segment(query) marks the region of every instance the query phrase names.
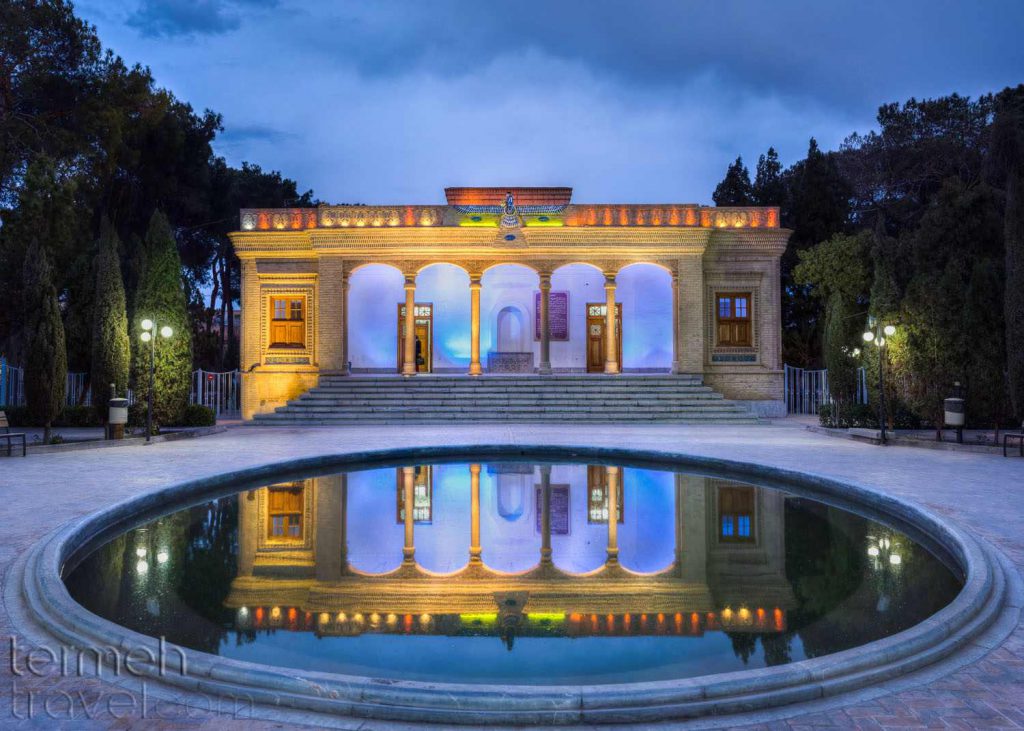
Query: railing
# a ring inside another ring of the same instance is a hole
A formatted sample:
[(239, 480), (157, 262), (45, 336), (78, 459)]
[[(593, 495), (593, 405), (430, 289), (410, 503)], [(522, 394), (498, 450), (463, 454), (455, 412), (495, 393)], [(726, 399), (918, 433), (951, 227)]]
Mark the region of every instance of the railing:
[(12, 406), (24, 404), (24, 369), (9, 364), (5, 358), (0, 358), (0, 406)]
[(213, 409), (218, 418), (236, 417), (240, 416), (240, 372), (236, 370), (224, 372), (211, 372), (197, 369), (193, 373), (190, 394), (190, 403), (203, 405)]
[[(199, 404), (212, 408), (218, 418), (227, 418), (240, 416), (240, 371), (214, 372), (195, 370), (192, 375), (190, 386), (190, 404)], [(24, 369), (10, 364), (0, 357), (0, 407), (20, 406), (25, 404)], [(67, 376), (66, 405), (92, 405), (91, 388), (88, 383), (88, 374), (84, 372), (69, 372)], [(134, 403), (134, 394), (129, 388), (126, 395), (130, 404)]]
[[(818, 415), (821, 406), (831, 403), (828, 386), (828, 369), (811, 370), (784, 365), (786, 411), (790, 414), (805, 414)], [(865, 368), (857, 368), (855, 403), (868, 404), (868, 392)]]

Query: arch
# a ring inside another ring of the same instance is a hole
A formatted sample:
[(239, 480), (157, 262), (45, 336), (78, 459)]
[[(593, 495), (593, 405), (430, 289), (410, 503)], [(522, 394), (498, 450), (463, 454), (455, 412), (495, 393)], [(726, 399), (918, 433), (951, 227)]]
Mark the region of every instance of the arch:
[(462, 264), (451, 261), (435, 261), (424, 264), (416, 269), (416, 277), (418, 278), (420, 274), (433, 267), (442, 266), (454, 267), (460, 270), (468, 276), (470, 273), (468, 268)]
[(496, 320), (496, 349), (500, 352), (521, 352), (525, 351), (526, 335), (526, 322), (520, 307), (509, 305), (502, 308), (498, 313)]
[(552, 270), (552, 275), (567, 267), (575, 267), (584, 266), (592, 269), (602, 274), (602, 277), (605, 271), (603, 268), (591, 262), (583, 261), (573, 261), (571, 262), (565, 262), (561, 263)]
[(585, 262), (563, 264), (553, 271), (551, 278), (551, 292), (566, 292), (568, 301), (568, 340), (558, 340), (552, 339), (550, 348), (551, 364), (555, 371), (585, 372), (587, 364), (586, 353), (587, 344), (586, 339), (587, 316), (586, 305), (591, 302), (602, 303), (606, 298), (604, 273), (596, 265)]
[(397, 305), (405, 300), (404, 276), (400, 269), (388, 263), (364, 263), (355, 268), (349, 276), (347, 301), (348, 305), (347, 321), (349, 350), (348, 356), (353, 372), (394, 373), (396, 369), (397, 356)]
[(621, 268), (616, 275), (616, 300), (622, 304), (622, 360), (623, 372), (667, 372), (671, 370), (674, 356), (673, 349), (673, 314), (674, 298), (672, 288), (672, 274), (667, 267), (657, 263), (637, 262)]
[(524, 264), (514, 263), (494, 264), (487, 268), (481, 278), (481, 341), (482, 361), (489, 363), (490, 353), (500, 351), (498, 334), (499, 314), (511, 308), (520, 313), (522, 338), (517, 352), (533, 352), (535, 364), (538, 358), (539, 343), (535, 342), (532, 331), (535, 314), (535, 294), (539, 289), (539, 277), (536, 270)]
[(464, 463), (451, 464), (436, 464), (432, 466), (431, 497), (431, 518), (429, 522), (419, 523), (414, 526), (415, 559), (419, 567), (433, 574), (449, 574), (464, 568), (468, 562), (471, 524), (471, 508), (469, 498), (469, 466)]
[(432, 355), (434, 372), (453, 372), (464, 373), (468, 368), (471, 357), (470, 326), (470, 276), (463, 267), (445, 262), (436, 262), (423, 267), (416, 276), (416, 301), (433, 304), (433, 340)]
[(352, 571), (371, 575), (386, 574), (399, 568), (403, 560), (404, 525), (396, 521), (396, 477), (394, 468), (352, 471), (347, 476), (347, 519), (346, 532), (348, 544), (348, 561)]
[(579, 464), (552, 465), (551, 478), (552, 488), (568, 486), (568, 531), (559, 533), (553, 522), (552, 541), (552, 559), (555, 566), (565, 572), (574, 575), (588, 574), (602, 568), (605, 564), (607, 544), (607, 525), (588, 521), (588, 485), (587, 466)]
[(539, 275), (540, 270), (532, 263), (524, 261), (525, 262), (496, 262), (488, 265), (481, 271), (481, 275), (485, 275), (492, 270), (501, 267), (522, 267), (530, 270)]
[(616, 272), (616, 276), (624, 271), (633, 267), (648, 266), (652, 266), (662, 270), (669, 275), (670, 278), (675, 274), (671, 267), (663, 263), (654, 261), (638, 261), (626, 264), (620, 267)]
[(622, 471), (623, 508), (624, 518), (619, 527), (618, 537), (620, 553), (619, 558), (621, 565), (632, 572), (644, 574), (658, 573), (671, 567), (675, 560), (675, 522), (677, 513), (676, 506), (675, 474), (670, 472), (625, 467)]
[(378, 267), (392, 269), (402, 274), (401, 268), (394, 264), (389, 262), (373, 261), (364, 261), (357, 263), (349, 269), (347, 269), (347, 273), (349, 280), (356, 274), (371, 267)]
[(481, 494), (480, 505), (482, 560), (488, 568), (505, 573), (520, 573), (535, 567), (539, 558), (540, 538), (535, 528), (536, 514), (533, 492), (535, 481), (532, 465), (529, 472), (505, 472), (506, 467), (499, 465), (489, 465), (480, 475)]

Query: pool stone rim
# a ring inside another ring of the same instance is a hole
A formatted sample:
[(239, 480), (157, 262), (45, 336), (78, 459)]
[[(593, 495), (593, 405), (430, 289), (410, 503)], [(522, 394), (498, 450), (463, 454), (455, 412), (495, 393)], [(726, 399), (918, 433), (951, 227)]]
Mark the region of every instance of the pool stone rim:
[(188, 674), (161, 674), (158, 665), (135, 663), (143, 676), (187, 690), (302, 710), (386, 720), (468, 724), (556, 724), (654, 721), (748, 712), (859, 690), (930, 665), (968, 645), (998, 619), (1010, 596), (1003, 567), (993, 549), (923, 508), (851, 482), (753, 463), (672, 452), (563, 445), (477, 445), (467, 444), (340, 453), (276, 462), (168, 485), (122, 501), (67, 524), (35, 545), (27, 555), (19, 589), (31, 616), (40, 627), (66, 645), (80, 649), (112, 646), (125, 656), (129, 651), (159, 653), (160, 641), (94, 615), (72, 599), (61, 578), (66, 561), (102, 536), (128, 528), (142, 516), (189, 501), (195, 503), (285, 474), (434, 460), (527, 458), (616, 462), (723, 476), (793, 492), (900, 524), (926, 537), (945, 550), (964, 576), (964, 587), (951, 603), (920, 623), (889, 637), (823, 657), (777, 666), (673, 680), (610, 684), (548, 686), (433, 683), (311, 672), (234, 660), (175, 646), (187, 658)]

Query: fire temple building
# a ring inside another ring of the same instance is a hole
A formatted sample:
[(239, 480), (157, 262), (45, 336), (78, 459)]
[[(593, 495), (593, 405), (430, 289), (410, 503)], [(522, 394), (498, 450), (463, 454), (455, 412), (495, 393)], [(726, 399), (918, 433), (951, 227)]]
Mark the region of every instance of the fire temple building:
[[(573, 204), (571, 188), (446, 188), (447, 205), (327, 205), (302, 209), (243, 209), (232, 242), (241, 261), (241, 322), (242, 412), (246, 420), (285, 411), (310, 389), (362, 379), (340, 377), (361, 376), (411, 386), (427, 373), (456, 383), (481, 380), (454, 376), (506, 375), (523, 390), (540, 390), (551, 379), (609, 386), (611, 376), (636, 381), (636, 392), (674, 377), (694, 393), (700, 388), (747, 415), (775, 415), (784, 409), (780, 313), (780, 259), (791, 231), (780, 228), (778, 208), (728, 208), (681, 204)], [(736, 415), (720, 404), (719, 413)]]

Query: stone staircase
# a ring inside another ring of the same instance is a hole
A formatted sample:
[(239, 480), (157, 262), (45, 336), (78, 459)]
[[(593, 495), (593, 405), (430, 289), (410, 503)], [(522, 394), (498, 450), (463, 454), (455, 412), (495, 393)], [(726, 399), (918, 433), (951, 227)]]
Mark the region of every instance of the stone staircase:
[(469, 377), (464, 375), (419, 375), (408, 379), (397, 376), (375, 376), (321, 377), (319, 385), (272, 413), (255, 416), (255, 425), (334, 425), (380, 423), (527, 422), (601, 422), (709, 424), (752, 424), (760, 422), (755, 414), (704, 385), (700, 376), (567, 374), (542, 377), (535, 375), (513, 375)]

